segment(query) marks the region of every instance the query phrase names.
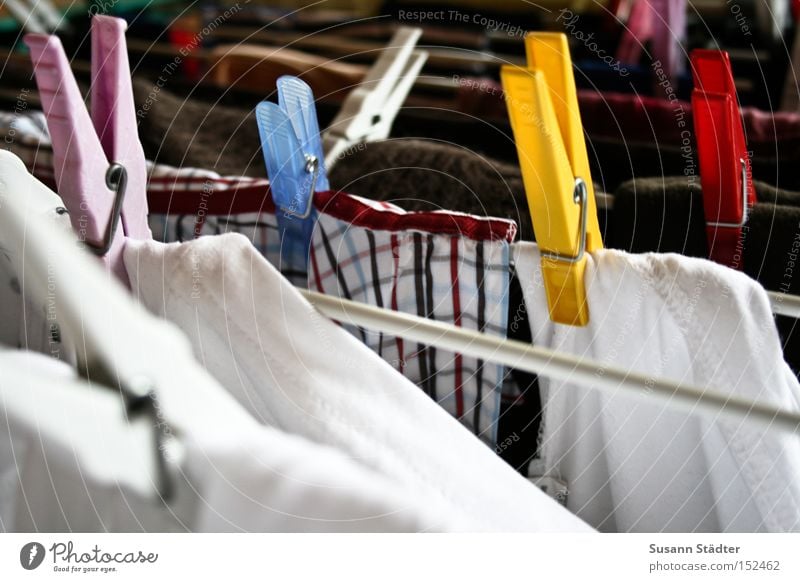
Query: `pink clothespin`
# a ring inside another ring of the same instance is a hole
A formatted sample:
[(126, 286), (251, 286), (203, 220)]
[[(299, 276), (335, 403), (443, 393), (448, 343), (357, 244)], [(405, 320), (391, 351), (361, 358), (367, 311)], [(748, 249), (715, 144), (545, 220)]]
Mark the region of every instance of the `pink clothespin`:
[(692, 53), (691, 58), (695, 87), (692, 93), (692, 108), (696, 135), (710, 258), (716, 262), (741, 270), (743, 266), (742, 262), (743, 228), (747, 220), (748, 208), (755, 203), (756, 195), (753, 185), (749, 158), (728, 54), (724, 51), (696, 49)]
[(684, 60), (682, 56), (683, 51), (682, 44), (685, 39), (686, 27), (686, 0), (649, 0), (653, 14), (653, 35), (652, 46), (653, 60), (662, 62), (664, 71), (674, 79), (684, 70)]
[(683, 71), (682, 47), (686, 26), (686, 0), (636, 0), (631, 7), (629, 19), (619, 45), (616, 56), (621, 63), (638, 64), (645, 43), (649, 41), (651, 45), (651, 57), (654, 62), (660, 62), (663, 69), (672, 80)]
[(621, 63), (638, 64), (644, 47), (644, 43), (652, 39), (653, 27), (653, 13), (649, 3), (645, 0), (633, 1), (630, 7), (630, 13), (617, 50), (616, 57)]
[(25, 36), (25, 41), (31, 51), (35, 75), (52, 140), (56, 184), (80, 239), (107, 264), (110, 270), (127, 285), (128, 279), (122, 259), (125, 237), (143, 239), (152, 237), (147, 221), (146, 176), (145, 156), (138, 135), (125, 36), (125, 20), (106, 16), (94, 16), (91, 27), (92, 51), (91, 120), (59, 39), (55, 36), (31, 34)]

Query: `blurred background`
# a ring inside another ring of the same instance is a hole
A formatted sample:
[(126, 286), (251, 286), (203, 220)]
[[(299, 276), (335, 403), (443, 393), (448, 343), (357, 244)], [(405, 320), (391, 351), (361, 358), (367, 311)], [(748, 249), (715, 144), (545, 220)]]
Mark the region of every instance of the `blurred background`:
[[(172, 135), (185, 121), (175, 113), (183, 108), (186, 122), (202, 141), (207, 131), (232, 148), (210, 168), (225, 173), (265, 176), (254, 127), (243, 120), (261, 99), (274, 99), (275, 78), (290, 73), (305, 79), (315, 92), (322, 127), (338, 112), (338, 107), (400, 25), (422, 27), (423, 33), (418, 45), (429, 52), (428, 59), (392, 129), (393, 137), (420, 137), (454, 142), (500, 161), (517, 162), (499, 82), (500, 65), (525, 63), (523, 33), (534, 29), (566, 32), (570, 44), (596, 183), (607, 192), (633, 176), (681, 174), (686, 164), (677, 155), (683, 142), (673, 113), (663, 103), (688, 104), (692, 83), (687, 54), (694, 48), (721, 48), (730, 54), (740, 105), (760, 112), (795, 112), (798, 107), (798, 86), (792, 65), (798, 3), (789, 1), (739, 0), (705, 0), (689, 2), (631, 0), (560, 2), (511, 0), (439, 2), (323, 0), (315, 3), (286, 1), (193, 2), (162, 0), (100, 0), (93, 2), (57, 0), (5, 0), (0, 11), (0, 39), (3, 67), (0, 76), (0, 107), (13, 112), (23, 91), (25, 108), (38, 108), (38, 98), (29, 57), (22, 39), (25, 32), (56, 32), (63, 41), (79, 79), (90, 82), (88, 26), (93, 13), (124, 17), (130, 25), (127, 38), (138, 103), (158, 101), (141, 119), (142, 138), (149, 159), (177, 165), (197, 165), (192, 152), (203, 144), (175, 145), (186, 137)], [(794, 136), (781, 132), (781, 148), (776, 147), (776, 128), (766, 125), (748, 140), (755, 150), (753, 176), (783, 187), (800, 188), (793, 171)], [(229, 121), (222, 124), (194, 117), (194, 108), (211, 105)], [(620, 161), (618, 143), (624, 143), (626, 163)], [(158, 122), (172, 119), (169, 132)]]

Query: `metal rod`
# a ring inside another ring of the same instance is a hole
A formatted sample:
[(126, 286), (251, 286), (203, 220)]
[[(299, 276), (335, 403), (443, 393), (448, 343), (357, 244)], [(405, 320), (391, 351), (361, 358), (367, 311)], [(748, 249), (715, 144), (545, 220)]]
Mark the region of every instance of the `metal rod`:
[(800, 319), (800, 296), (781, 293), (779, 292), (769, 291), (767, 292), (770, 302), (772, 312), (777, 315), (783, 315)]
[(777, 429), (796, 434), (800, 433), (800, 414), (766, 404), (730, 396), (716, 390), (675, 383), (642, 374), (605, 366), (593, 361), (514, 340), (496, 337), (408, 314), (388, 310), (311, 291), (300, 289), (301, 294), (322, 314), (334, 320), (402, 337), (414, 341), (432, 345), (468, 356), (491, 361), (554, 379), (581, 384), (613, 394), (621, 389), (640, 400), (663, 404), (693, 414), (702, 413), (716, 420), (721, 416), (736, 421), (744, 419), (751, 424), (770, 429)]

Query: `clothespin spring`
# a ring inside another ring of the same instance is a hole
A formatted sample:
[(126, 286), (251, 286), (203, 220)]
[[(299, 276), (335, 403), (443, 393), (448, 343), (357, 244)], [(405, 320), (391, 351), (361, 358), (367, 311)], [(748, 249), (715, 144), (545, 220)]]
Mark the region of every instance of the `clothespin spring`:
[(747, 176), (747, 166), (746, 161), (742, 158), (739, 159), (741, 165), (742, 177), (743, 212), (741, 221), (736, 223), (720, 222), (707, 222), (708, 226), (718, 227), (741, 228), (745, 225), (748, 219), (748, 197), (749, 193), (747, 183), (748, 185)]
[(311, 181), (307, 198), (307, 205), (305, 209), (302, 213), (298, 213), (291, 208), (280, 207), (285, 215), (302, 219), (308, 218), (312, 212), (314, 195), (319, 173), (319, 160), (316, 155), (309, 154), (305, 154), (306, 163), (305, 168), (306, 173), (312, 174)]
[(104, 239), (101, 244), (97, 245), (88, 241), (83, 241), (84, 245), (96, 255), (101, 257), (106, 255), (110, 250), (113, 243), (117, 228), (119, 224), (127, 185), (127, 171), (124, 166), (118, 163), (112, 163), (107, 170), (105, 178), (107, 187), (111, 190), (115, 192), (115, 197), (111, 215)]
[(167, 440), (172, 434), (172, 429), (161, 417), (156, 391), (146, 379), (141, 386), (137, 386), (138, 390), (120, 389), (124, 400), (126, 413), (130, 419), (145, 415), (152, 423), (153, 433), (153, 443), (155, 451), (157, 483), (156, 488), (159, 497), (164, 503), (168, 503), (174, 498), (174, 484), (171, 477), (166, 456)]
[(80, 375), (93, 383), (97, 382), (109, 388), (118, 390), (123, 402), (127, 419), (146, 418), (152, 427), (156, 478), (155, 488), (160, 500), (165, 504), (174, 500), (175, 486), (169, 468), (169, 459), (167, 458), (168, 442), (175, 434), (171, 426), (163, 417), (157, 395), (157, 390), (152, 380), (145, 376), (137, 375), (126, 380), (121, 378), (106, 364), (97, 360), (84, 360), (79, 367)]
[(565, 262), (574, 264), (580, 262), (583, 258), (585, 254), (587, 233), (587, 226), (588, 206), (587, 202), (588, 194), (588, 190), (585, 182), (581, 177), (576, 177), (573, 195), (573, 199), (576, 204), (580, 205), (581, 213), (579, 235), (579, 245), (577, 253), (575, 256), (546, 251), (541, 251), (542, 258), (557, 261)]

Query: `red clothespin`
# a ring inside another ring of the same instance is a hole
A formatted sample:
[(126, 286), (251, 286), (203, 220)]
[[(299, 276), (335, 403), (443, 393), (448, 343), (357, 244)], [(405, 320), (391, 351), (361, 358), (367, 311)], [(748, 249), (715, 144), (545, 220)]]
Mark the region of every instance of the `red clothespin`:
[(152, 237), (147, 221), (146, 164), (143, 149), (139, 140), (125, 37), (125, 20), (106, 16), (95, 16), (92, 21), (92, 77), (91, 94), (92, 114), (90, 118), (60, 41), (54, 35), (26, 34), (25, 41), (31, 51), (35, 75), (52, 140), (56, 185), (80, 240), (104, 261), (125, 285), (129, 283), (122, 258), (125, 237), (143, 239)]
[(755, 190), (753, 186), (749, 158), (728, 54), (723, 51), (698, 49), (692, 52), (691, 59), (695, 87), (692, 94), (692, 105), (697, 144), (710, 258), (716, 262), (741, 270), (743, 266), (741, 256), (743, 227), (747, 221), (748, 210), (755, 202)]

